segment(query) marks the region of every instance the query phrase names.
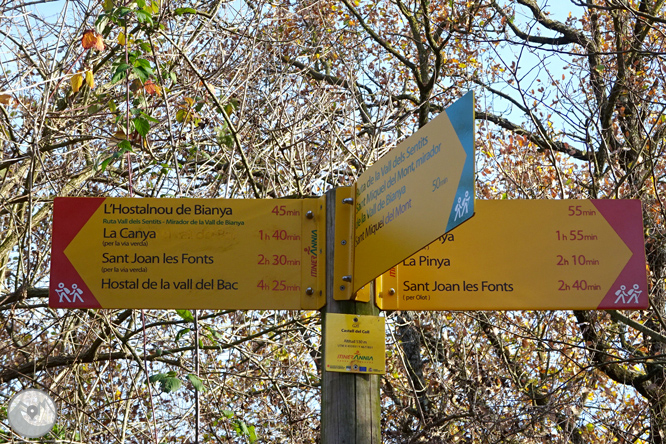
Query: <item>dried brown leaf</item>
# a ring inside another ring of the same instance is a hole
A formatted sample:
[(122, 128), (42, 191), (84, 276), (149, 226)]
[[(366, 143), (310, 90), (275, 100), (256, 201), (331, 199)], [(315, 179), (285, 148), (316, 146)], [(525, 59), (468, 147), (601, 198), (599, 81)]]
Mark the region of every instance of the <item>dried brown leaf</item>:
[(11, 105), (13, 102), (13, 97), (9, 94), (0, 94), (0, 104), (5, 105)]
[(152, 95), (159, 94), (161, 91), (160, 87), (151, 80), (147, 80), (144, 86), (144, 88), (147, 94)]
[(93, 30), (86, 30), (83, 35), (81, 42), (84, 49), (88, 49), (93, 48), (97, 49), (99, 51), (103, 51), (105, 47), (104, 44), (103, 38), (100, 34)]

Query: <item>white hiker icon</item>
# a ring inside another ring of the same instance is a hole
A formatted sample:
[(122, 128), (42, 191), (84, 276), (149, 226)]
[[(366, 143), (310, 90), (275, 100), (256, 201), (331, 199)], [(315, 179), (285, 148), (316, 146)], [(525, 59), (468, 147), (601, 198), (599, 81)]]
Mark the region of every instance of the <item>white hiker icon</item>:
[[(58, 289), (55, 290), (59, 297), (59, 302), (62, 303), (64, 298), (68, 302), (76, 302), (77, 297), (81, 302), (84, 302), (81, 296), (84, 292), (78, 288), (77, 284), (72, 284), (72, 288), (71, 290), (66, 287), (62, 282), (58, 284)], [(71, 295), (72, 299), (69, 299)]]
[(634, 284), (631, 290), (625, 291), (627, 286), (621, 285), (619, 290), (616, 291), (615, 294), (617, 297), (614, 303), (620, 302), (623, 304), (628, 304), (632, 302), (632, 299), (637, 305), (639, 302), (639, 297), (642, 293), (642, 290), (639, 290), (640, 286), (638, 284)]
[(63, 284), (62, 282), (58, 284), (58, 289), (55, 290), (59, 297), (59, 302), (62, 303), (64, 298), (68, 301), (66, 302), (71, 302), (70, 298), (69, 300), (69, 296), (70, 290), (65, 287), (64, 286), (64, 282)]
[(470, 200), (469, 191), (465, 191), (464, 199), (460, 197), (458, 197), (455, 207), (456, 216), (454, 220), (462, 217), (469, 212), (469, 202)]
[(469, 210), (469, 199), (470, 201), (469, 193), (467, 190), (465, 193), (465, 196), (462, 202), (461, 215), (462, 216), (468, 212)]
[(78, 288), (77, 284), (72, 284), (72, 288), (71, 292), (73, 296), (72, 301), (72, 302), (76, 302), (76, 298), (78, 297), (81, 302), (84, 302), (81, 296), (83, 293), (83, 291), (82, 290)]
[(616, 299), (614, 303), (617, 304), (619, 300), (623, 304), (625, 304), (625, 297), (628, 295), (625, 293), (626, 287), (623, 285), (622, 285), (619, 290), (615, 292), (615, 295), (618, 296)]
[(627, 292), (627, 296), (629, 296), (629, 298), (626, 303), (631, 303), (633, 298), (634, 301), (635, 299), (635, 303), (638, 304), (639, 302), (638, 298), (642, 292), (643, 291), (639, 290), (639, 286), (638, 284), (634, 284), (632, 289)]

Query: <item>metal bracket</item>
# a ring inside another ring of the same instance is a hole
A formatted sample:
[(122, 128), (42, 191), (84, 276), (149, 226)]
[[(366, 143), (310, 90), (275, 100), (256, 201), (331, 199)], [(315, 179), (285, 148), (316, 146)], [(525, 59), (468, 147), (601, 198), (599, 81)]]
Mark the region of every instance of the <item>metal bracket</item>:
[(353, 224), (355, 208), (353, 204), (354, 202), (355, 186), (348, 187), (340, 187), (336, 189), (335, 224), (334, 289), (333, 296), (335, 300), (352, 300), (353, 278), (354, 236), (354, 229)]
[(398, 279), (398, 267), (394, 267), (389, 270), (375, 279), (376, 298), (375, 296), (376, 305), (382, 310), (399, 310)]

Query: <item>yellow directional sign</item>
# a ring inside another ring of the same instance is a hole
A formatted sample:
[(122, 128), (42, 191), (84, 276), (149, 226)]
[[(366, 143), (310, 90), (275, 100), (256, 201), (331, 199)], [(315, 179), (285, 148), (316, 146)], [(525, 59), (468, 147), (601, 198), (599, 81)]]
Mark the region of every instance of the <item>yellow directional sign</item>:
[(357, 291), (368, 282), (431, 242), (439, 236), (471, 217), (474, 211), (474, 97), (469, 93), (429, 123), (389, 152), (370, 168), (362, 174), (356, 184), (355, 197), (353, 290)]
[(324, 260), (323, 199), (277, 200), (79, 198), (56, 198), (54, 206), (54, 216), (50, 306), (68, 308), (159, 308), (224, 309), (318, 309), (324, 305)]
[(476, 215), (464, 224), (442, 236), (433, 243), (407, 259), (377, 280), (377, 305), (384, 310), (507, 310), (530, 309), (639, 309), (648, 307), (648, 298), (642, 218), (640, 200), (499, 200), (495, 201), (476, 201)]

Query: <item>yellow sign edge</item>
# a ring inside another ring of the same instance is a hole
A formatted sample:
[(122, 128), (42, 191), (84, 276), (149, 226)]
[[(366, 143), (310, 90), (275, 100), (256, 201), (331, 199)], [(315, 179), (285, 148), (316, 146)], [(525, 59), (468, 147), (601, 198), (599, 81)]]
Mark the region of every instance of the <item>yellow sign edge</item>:
[[(324, 306), (326, 301), (325, 288), (325, 267), (326, 257), (325, 253), (326, 237), (326, 204), (324, 195), (317, 198), (307, 199), (303, 199), (302, 209), (305, 219), (302, 225), (302, 243), (304, 264), (312, 264), (312, 256), (316, 257), (316, 277), (313, 279), (311, 266), (303, 266), (301, 270), (302, 276), (301, 282), (306, 283), (301, 295), (301, 309), (308, 310), (316, 310), (320, 309)], [(316, 251), (312, 255), (313, 241)], [(313, 230), (317, 231), (313, 238)]]

